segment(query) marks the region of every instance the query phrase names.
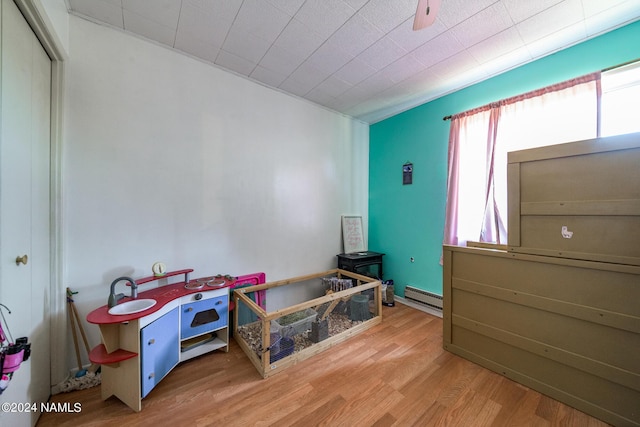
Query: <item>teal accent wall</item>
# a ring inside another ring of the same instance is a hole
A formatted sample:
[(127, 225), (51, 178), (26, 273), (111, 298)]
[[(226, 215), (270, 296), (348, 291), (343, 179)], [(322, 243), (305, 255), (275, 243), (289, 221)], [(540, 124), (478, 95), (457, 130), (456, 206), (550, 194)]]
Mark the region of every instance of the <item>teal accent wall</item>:
[[(640, 58), (640, 20), (608, 33), (419, 106), (370, 126), (369, 177), (369, 250), (385, 253), (384, 262), (384, 279), (394, 279), (396, 295), (403, 296), (405, 286), (410, 285), (442, 295), (442, 269), (440, 262), (445, 214), (449, 121), (443, 121), (443, 117), (471, 109), (498, 100)], [(414, 166), (413, 185), (402, 185), (402, 164), (412, 162)]]

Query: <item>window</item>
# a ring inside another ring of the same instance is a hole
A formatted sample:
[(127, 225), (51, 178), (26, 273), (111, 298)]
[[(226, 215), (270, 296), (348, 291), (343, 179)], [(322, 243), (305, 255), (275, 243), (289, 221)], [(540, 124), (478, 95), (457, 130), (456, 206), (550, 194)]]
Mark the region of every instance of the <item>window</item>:
[(638, 116), (640, 109), (640, 61), (599, 73), (594, 73), (452, 116), (449, 145), (449, 169), (444, 244), (463, 245), (468, 241), (507, 244), (507, 152), (592, 138), (640, 131)]
[(638, 113), (640, 110), (640, 62), (636, 62), (613, 69), (602, 73), (602, 135), (607, 136), (635, 132), (640, 132), (640, 120), (638, 120)]
[(507, 244), (507, 153), (511, 151), (596, 137), (598, 118), (598, 99), (600, 72), (588, 75), (472, 110), (452, 117), (449, 145), (449, 168), (447, 205), (444, 244), (465, 245), (467, 241), (476, 241), (501, 244)]

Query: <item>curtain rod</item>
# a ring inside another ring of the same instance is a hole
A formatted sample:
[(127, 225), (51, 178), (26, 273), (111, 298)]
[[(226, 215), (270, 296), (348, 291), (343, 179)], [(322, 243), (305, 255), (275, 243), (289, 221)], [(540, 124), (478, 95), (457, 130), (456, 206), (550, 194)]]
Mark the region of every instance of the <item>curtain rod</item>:
[[(632, 60), (622, 63), (600, 70), (600, 72), (605, 72), (613, 70), (633, 63), (640, 62), (640, 58), (639, 58)], [(452, 116), (453, 115), (448, 115), (443, 117), (443, 121), (451, 120)]]
[(620, 68), (633, 63), (640, 62), (640, 58), (632, 60), (623, 63), (606, 68), (602, 70), (601, 71), (601, 72), (605, 72), (610, 71), (617, 68)]

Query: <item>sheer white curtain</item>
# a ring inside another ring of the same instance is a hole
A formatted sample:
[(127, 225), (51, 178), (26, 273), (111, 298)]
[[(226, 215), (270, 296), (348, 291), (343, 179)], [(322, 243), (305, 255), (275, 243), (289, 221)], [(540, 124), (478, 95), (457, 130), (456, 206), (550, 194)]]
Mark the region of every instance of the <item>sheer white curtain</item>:
[(467, 240), (478, 240), (478, 231), (481, 227), (484, 214), (485, 182), (489, 174), (486, 143), (487, 125), (491, 111), (486, 110), (472, 114), (459, 116), (452, 119), (449, 145), (448, 210), (447, 220), (445, 224), (445, 243), (456, 245), (465, 245)]
[(595, 73), (452, 116), (449, 143), (449, 171), (444, 244), (465, 245), (467, 241), (476, 241), (507, 244), (507, 153), (511, 151), (590, 138), (598, 136), (600, 85), (600, 73)]

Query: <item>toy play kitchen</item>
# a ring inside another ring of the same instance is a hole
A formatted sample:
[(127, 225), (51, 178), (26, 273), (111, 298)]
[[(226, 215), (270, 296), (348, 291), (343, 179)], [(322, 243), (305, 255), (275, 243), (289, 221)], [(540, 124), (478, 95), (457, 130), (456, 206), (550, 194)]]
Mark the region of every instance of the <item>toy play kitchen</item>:
[[(87, 315), (87, 322), (99, 325), (102, 343), (91, 350), (89, 357), (91, 362), (102, 365), (101, 395), (104, 400), (114, 395), (135, 411), (140, 411), (142, 407), (141, 401), (178, 363), (218, 349), (228, 351), (229, 330), (228, 323), (230, 307), (229, 302), (229, 290), (240, 285), (265, 283), (265, 273), (258, 273), (235, 277), (218, 275), (190, 280), (189, 275), (194, 269), (189, 269), (167, 272), (163, 264), (157, 262), (153, 267), (153, 275), (135, 280), (128, 277), (119, 277), (111, 283), (107, 305), (98, 308)], [(183, 281), (139, 292), (140, 286), (152, 282), (184, 274)], [(116, 286), (126, 286), (130, 287), (130, 297), (115, 293)], [(265, 304), (258, 294), (258, 304)]]

